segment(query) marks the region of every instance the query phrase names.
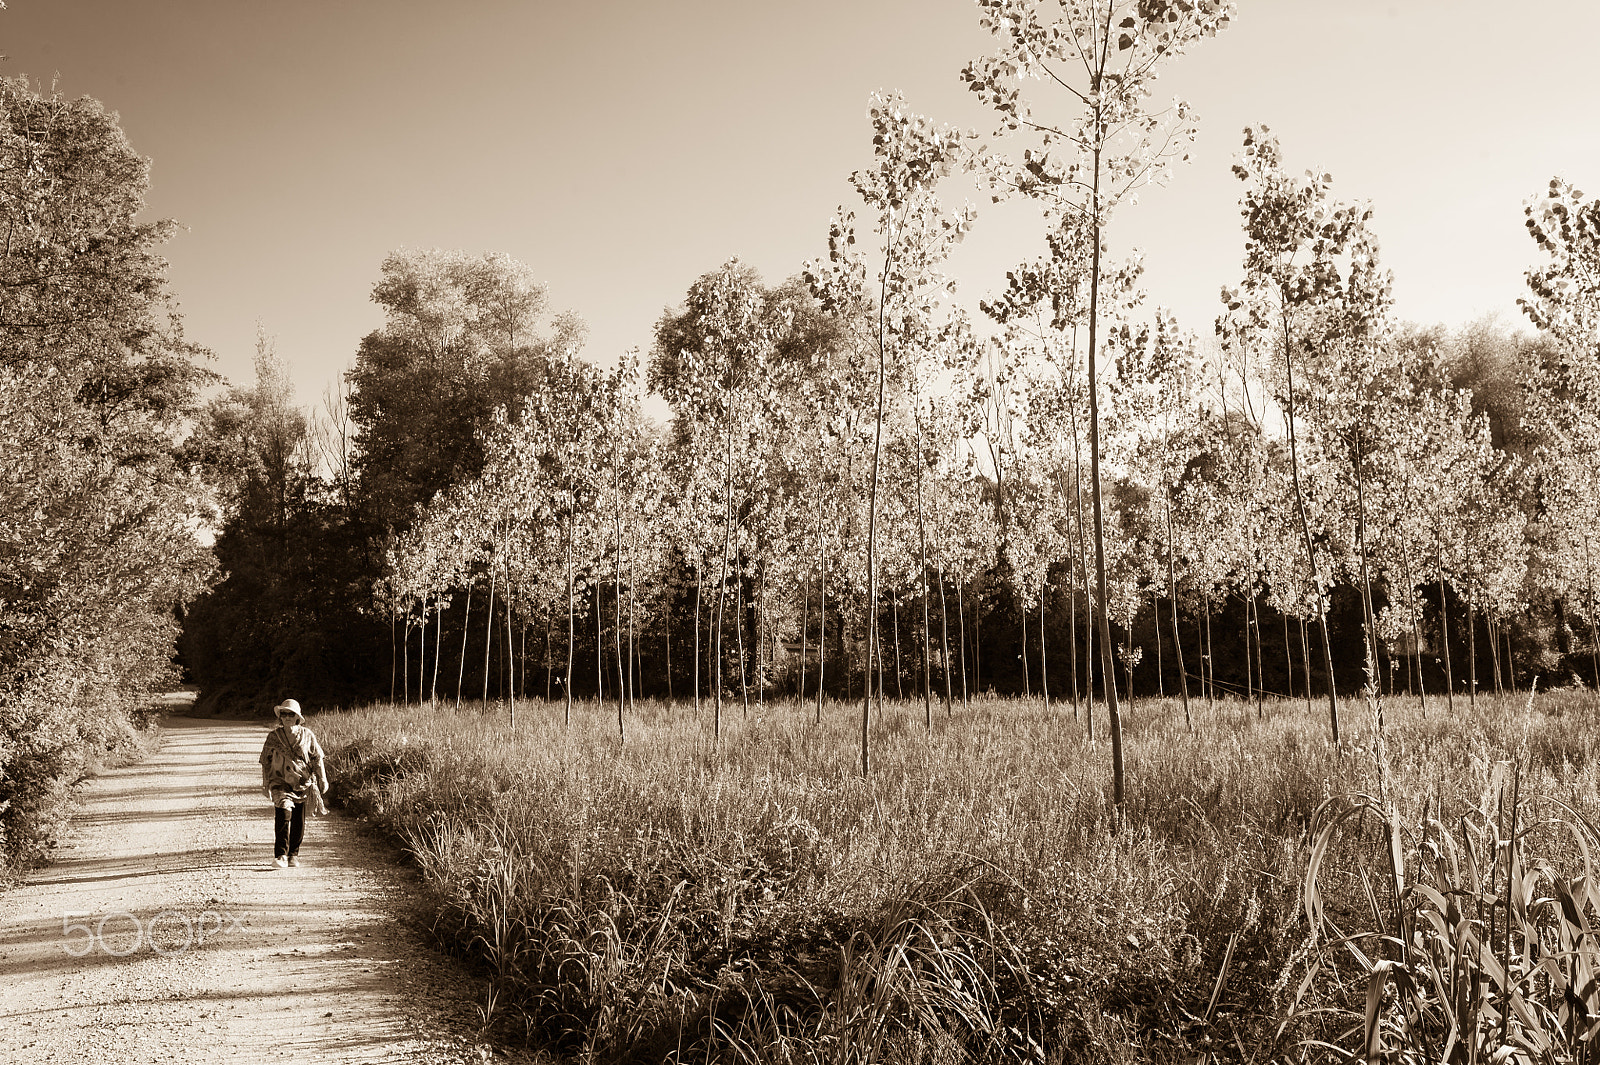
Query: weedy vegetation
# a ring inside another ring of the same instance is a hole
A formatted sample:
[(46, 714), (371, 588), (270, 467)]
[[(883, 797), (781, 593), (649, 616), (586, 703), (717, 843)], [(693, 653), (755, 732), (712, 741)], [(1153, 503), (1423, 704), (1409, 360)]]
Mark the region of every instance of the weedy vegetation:
[(317, 723), (347, 802), (410, 851), (436, 898), (440, 942), (482, 966), (484, 1024), (564, 1060), (689, 1062), (1589, 1061), (1599, 1015), (1595, 945), (1596, 706), (1592, 692), (1564, 691), (1528, 698), (1479, 697), (1477, 708), (1388, 703), (1335, 748), (1301, 703), (1223, 703), (1188, 729), (1175, 701), (1138, 701), (1127, 714), (1128, 794), (1120, 811), (1112, 802), (1110, 760), (1068, 711), (1021, 699), (980, 699), (924, 736), (920, 703), (890, 703), (874, 721), (875, 775), (861, 778), (853, 709), (769, 702), (761, 713), (724, 722), (721, 743), (689, 707), (645, 701), (621, 745), (609, 709), (591, 706), (563, 728), (561, 705), (524, 707), (513, 730), (504, 712), (384, 706), (321, 715)]

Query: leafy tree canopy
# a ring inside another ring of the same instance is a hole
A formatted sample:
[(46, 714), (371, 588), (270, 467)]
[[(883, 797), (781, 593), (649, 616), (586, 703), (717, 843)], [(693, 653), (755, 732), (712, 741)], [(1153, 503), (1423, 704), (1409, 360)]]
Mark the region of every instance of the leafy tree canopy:
[(197, 533), (209, 510), (209, 492), (176, 453), (212, 373), (200, 364), (165, 293), (165, 264), (156, 251), (174, 227), (170, 222), (140, 223), (149, 164), (132, 150), (115, 117), (94, 100), (36, 93), (23, 78), (0, 79), (0, 456), (0, 770), (0, 865), (28, 862), (44, 852), (66, 809), (66, 793), (92, 749), (114, 744), (145, 694), (169, 680), (176, 611), (201, 589), (214, 563)]
[(362, 340), (351, 380), (350, 417), (356, 428), (354, 464), (366, 516), (377, 528), (407, 526), (415, 505), (428, 502), (439, 490), (478, 475), (485, 461), (476, 435), (497, 406), (515, 410), (546, 382), (553, 357), (579, 349), (587, 329), (575, 314), (550, 315), (546, 290), (526, 265), (504, 254), (432, 250), (396, 250), (385, 259), (371, 298), (386, 310), (386, 324)]

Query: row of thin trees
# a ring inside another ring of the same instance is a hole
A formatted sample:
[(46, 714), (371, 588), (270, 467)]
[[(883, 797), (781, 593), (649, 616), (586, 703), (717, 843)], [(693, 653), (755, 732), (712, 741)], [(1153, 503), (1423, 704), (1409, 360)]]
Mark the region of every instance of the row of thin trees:
[[(1139, 261), (1108, 262), (1102, 233), (1113, 210), (1181, 153), (1195, 129), (1188, 109), (1144, 110), (1157, 67), (1229, 21), (1231, 6), (1087, 4), (1054, 28), (999, 2), (981, 5), (998, 47), (964, 74), (1024, 149), (1015, 159), (913, 113), (897, 95), (873, 99), (874, 165), (853, 175), (864, 216), (841, 211), (829, 231), (829, 255), (773, 289), (735, 260), (695, 282), (680, 309), (662, 317), (651, 357), (602, 372), (567, 353), (552, 360), (545, 388), (482, 431), (483, 474), (440, 493), (390, 545), (378, 597), (435, 672), (456, 638), (459, 682), (473, 596), (511, 666), (519, 629), (541, 631), (547, 691), (558, 671), (570, 714), (580, 626), (593, 627), (596, 654), (608, 637), (622, 734), (642, 623), (691, 666), (691, 692), (712, 702), (719, 735), (727, 690), (760, 700), (781, 660), (818, 701), (836, 661), (822, 647), (853, 648), (863, 699), (863, 770), (872, 695), (892, 653), (879, 636), (885, 620), (914, 632), (925, 721), (967, 689), (968, 596), (1007, 596), (1026, 625), (1037, 623), (1040, 690), (1048, 692), (1046, 603), (1066, 601), (1072, 702), (1098, 677), (1120, 783), (1119, 670), (1131, 689), (1137, 615), (1147, 602), (1161, 629), (1152, 651), (1173, 655), (1186, 715), (1191, 673), (1212, 689), (1202, 649), (1184, 641), (1184, 615), (1203, 633), (1217, 605), (1236, 595), (1245, 605), (1248, 690), (1263, 687), (1262, 610), (1300, 629), (1303, 678), (1323, 675), (1332, 737), (1340, 731), (1329, 609), (1338, 587), (1357, 595), (1365, 672), (1374, 685), (1402, 653), (1420, 695), (1424, 648), (1439, 647), (1451, 692), (1449, 602), (1464, 603), (1468, 633), (1487, 627), (1498, 678), (1507, 629), (1541, 596), (1594, 625), (1591, 525), (1596, 512), (1594, 324), (1591, 232), (1560, 224), (1594, 208), (1565, 185), (1529, 208), (1530, 226), (1555, 265), (1530, 274), (1529, 313), (1547, 336), (1521, 382), (1519, 446), (1497, 446), (1482, 402), (1438, 343), (1396, 323), (1368, 207), (1335, 199), (1329, 174), (1291, 173), (1266, 128), (1247, 129), (1239, 161), (1245, 254), (1239, 284), (1228, 288), (1207, 345), (1164, 312), (1144, 313)], [(1012, 270), (975, 323), (956, 302), (942, 266), (977, 214), (939, 201), (938, 183), (957, 171), (980, 174), (1000, 196), (1031, 196), (1042, 205), (1047, 253)], [(1070, 123), (1046, 122), (1025, 95), (1037, 74), (1067, 88), (1082, 110)], [(647, 388), (671, 406), (671, 424), (659, 429), (639, 414)], [(441, 621), (459, 601), (462, 619), (453, 633)], [(1437, 589), (1437, 616), (1422, 608), (1426, 589)]]

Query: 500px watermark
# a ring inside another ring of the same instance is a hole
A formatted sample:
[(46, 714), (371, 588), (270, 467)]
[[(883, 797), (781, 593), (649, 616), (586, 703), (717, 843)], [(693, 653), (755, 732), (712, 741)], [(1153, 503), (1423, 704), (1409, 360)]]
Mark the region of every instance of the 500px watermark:
[(193, 917), (180, 911), (164, 910), (143, 921), (136, 915), (126, 911), (115, 911), (102, 915), (93, 924), (74, 919), (85, 918), (93, 919), (94, 915), (86, 911), (70, 911), (63, 914), (63, 950), (72, 957), (84, 957), (96, 949), (114, 957), (128, 957), (145, 946), (163, 956), (180, 954), (219, 935), (244, 930), (250, 915), (206, 910)]

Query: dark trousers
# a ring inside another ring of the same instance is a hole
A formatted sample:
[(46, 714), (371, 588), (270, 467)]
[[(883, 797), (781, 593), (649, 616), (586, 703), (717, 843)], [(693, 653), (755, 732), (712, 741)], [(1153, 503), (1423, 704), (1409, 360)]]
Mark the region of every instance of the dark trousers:
[(304, 832), (304, 818), (305, 804), (295, 803), (291, 812), (279, 806), (274, 808), (275, 822), (274, 828), (275, 834), (274, 857), (296, 856), (300, 848)]

